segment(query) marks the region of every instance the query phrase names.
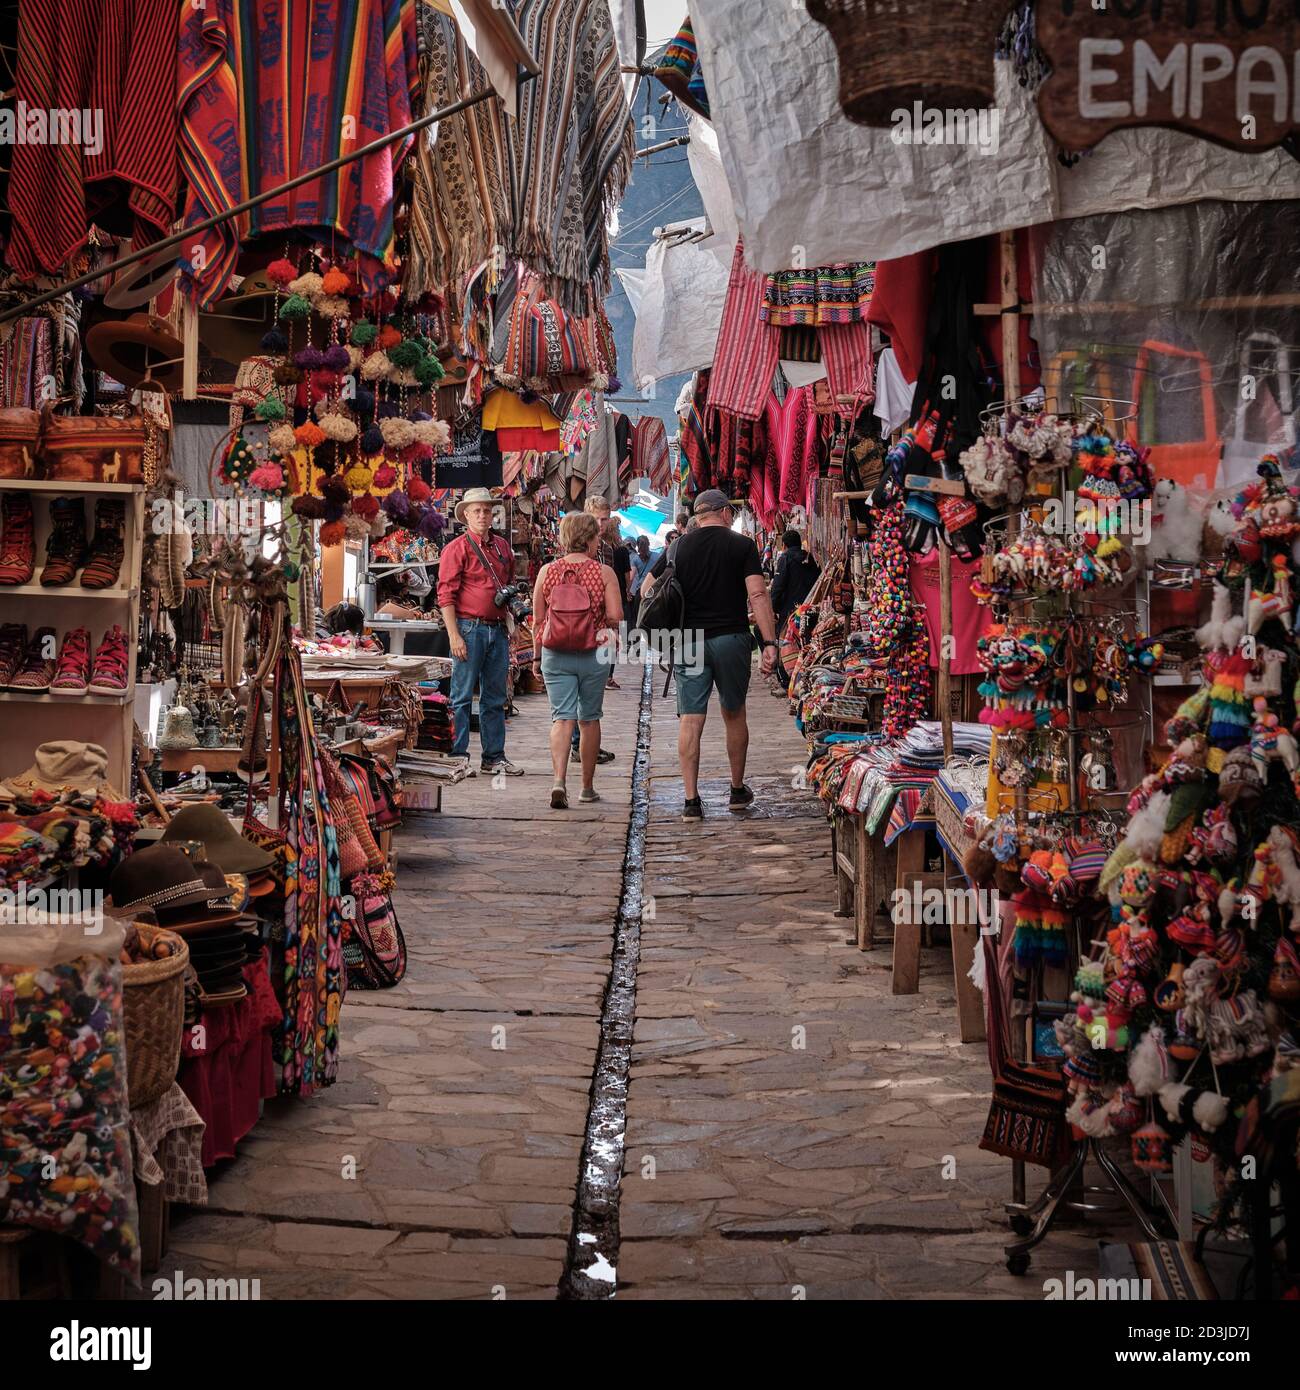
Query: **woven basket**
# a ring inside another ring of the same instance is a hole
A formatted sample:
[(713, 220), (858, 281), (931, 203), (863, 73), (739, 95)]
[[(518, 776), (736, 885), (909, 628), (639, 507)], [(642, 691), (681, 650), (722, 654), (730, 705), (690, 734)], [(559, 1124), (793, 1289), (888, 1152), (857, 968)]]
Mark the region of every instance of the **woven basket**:
[(870, 713), (870, 700), (868, 692), (858, 686), (858, 677), (850, 676), (845, 681), (840, 691), (828, 700), (827, 711), (829, 717), (839, 720), (845, 719), (867, 721)]
[(966, 109), (992, 106), (995, 97), (993, 60), (994, 42), (1010, 7), (1009, 0), (807, 0), (808, 13), (830, 31), (839, 56), (841, 106), (849, 120), (868, 126), (890, 126), (897, 108), (911, 109), (915, 101), (930, 109)]
[(161, 1097), (176, 1078), (181, 1052), (184, 999), (184, 973), (189, 961), (189, 948), (180, 936), (147, 924), (136, 924), (142, 941), (150, 946), (159, 936), (169, 937), (180, 946), (171, 957), (123, 966), (123, 991), (129, 1102), (133, 1109), (138, 1109)]

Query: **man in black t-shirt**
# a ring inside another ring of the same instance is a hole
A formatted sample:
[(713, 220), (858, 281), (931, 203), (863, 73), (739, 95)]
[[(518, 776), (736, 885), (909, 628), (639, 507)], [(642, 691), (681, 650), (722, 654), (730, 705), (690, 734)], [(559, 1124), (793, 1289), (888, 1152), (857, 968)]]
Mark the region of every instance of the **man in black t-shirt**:
[[(679, 722), (679, 754), (684, 784), (683, 821), (701, 821), (702, 808), (698, 790), (700, 743), (712, 689), (717, 686), (724, 725), (731, 778), (729, 809), (741, 811), (753, 801), (753, 792), (744, 782), (749, 736), (745, 709), (753, 657), (748, 611), (751, 607), (762, 638), (762, 673), (771, 675), (776, 663), (775, 619), (754, 541), (731, 530), (734, 516), (726, 495), (715, 488), (699, 494), (694, 509), (695, 528), (679, 539), (673, 551), (674, 572), (683, 592), (685, 640), (675, 665)], [(642, 583), (642, 597), (646, 597), (669, 561), (666, 551)]]

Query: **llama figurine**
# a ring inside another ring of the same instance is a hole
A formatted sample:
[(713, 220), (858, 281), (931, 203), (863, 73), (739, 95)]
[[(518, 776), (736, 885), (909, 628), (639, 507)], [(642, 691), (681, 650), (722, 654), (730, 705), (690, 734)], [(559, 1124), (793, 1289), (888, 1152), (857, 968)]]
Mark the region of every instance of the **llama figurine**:
[(1251, 758), (1263, 782), (1267, 785), (1268, 765), (1272, 760), (1281, 760), (1294, 779), (1300, 768), (1300, 751), (1293, 736), (1280, 725), (1278, 716), (1270, 711), (1268, 702), (1262, 695), (1254, 700), (1255, 718), (1251, 733)]
[(1286, 626), (1290, 626), (1292, 605), (1288, 559), (1283, 555), (1276, 555), (1273, 561), (1273, 585), (1271, 591), (1251, 588), (1246, 607), (1246, 629), (1249, 634), (1256, 634), (1267, 620), (1276, 618)]

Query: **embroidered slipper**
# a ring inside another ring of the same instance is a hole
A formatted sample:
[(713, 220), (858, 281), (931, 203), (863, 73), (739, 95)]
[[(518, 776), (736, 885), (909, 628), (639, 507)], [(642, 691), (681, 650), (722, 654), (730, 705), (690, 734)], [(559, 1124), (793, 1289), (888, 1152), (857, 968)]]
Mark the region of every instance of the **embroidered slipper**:
[(27, 629), (25, 624), (17, 623), (7, 623), (0, 627), (0, 689), (7, 688), (10, 681), (20, 668), (27, 645)]
[(57, 497), (51, 502), (50, 515), (52, 528), (46, 543), (46, 560), (39, 579), (43, 587), (62, 587), (70, 584), (86, 559), (85, 513), (81, 497)]

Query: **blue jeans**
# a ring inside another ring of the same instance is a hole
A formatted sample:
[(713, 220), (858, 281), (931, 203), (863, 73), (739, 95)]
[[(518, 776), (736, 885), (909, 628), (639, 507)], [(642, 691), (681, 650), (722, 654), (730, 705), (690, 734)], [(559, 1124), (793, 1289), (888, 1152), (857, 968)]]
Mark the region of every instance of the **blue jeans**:
[(451, 683), (451, 695), (455, 724), (454, 755), (468, 756), (474, 688), (477, 681), (480, 688), (480, 737), (482, 761), (489, 764), (505, 756), (505, 708), (509, 655), (508, 635), (504, 626), (487, 624), (475, 619), (459, 619), (458, 626), (467, 648), (467, 660), (454, 662)]

